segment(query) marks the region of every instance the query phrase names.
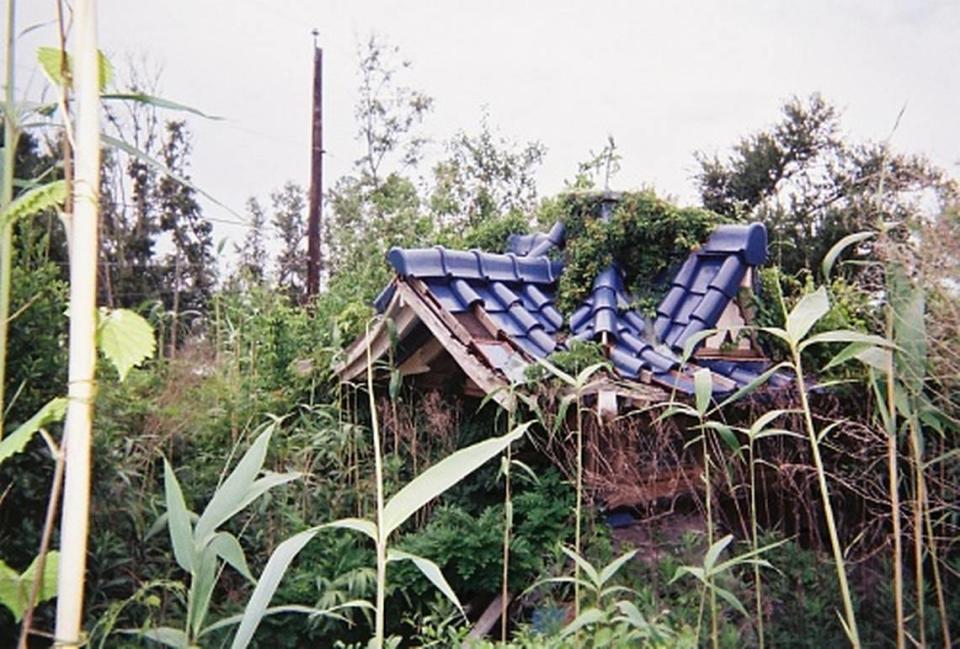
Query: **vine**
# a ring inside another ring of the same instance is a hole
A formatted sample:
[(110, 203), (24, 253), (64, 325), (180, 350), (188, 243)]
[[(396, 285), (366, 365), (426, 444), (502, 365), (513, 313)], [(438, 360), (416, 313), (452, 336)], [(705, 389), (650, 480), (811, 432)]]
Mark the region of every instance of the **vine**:
[[(668, 287), (669, 273), (708, 237), (715, 227), (728, 219), (708, 210), (692, 207), (680, 208), (659, 197), (651, 190), (613, 194), (594, 193), (568, 193), (546, 202), (542, 206), (539, 220), (543, 223), (552, 218), (562, 220), (566, 229), (565, 268), (558, 285), (557, 306), (564, 313), (571, 313), (588, 296), (596, 275), (616, 261), (624, 274), (625, 286), (634, 298), (634, 308), (649, 312), (656, 306)], [(605, 200), (613, 204), (609, 220), (599, 217)]]

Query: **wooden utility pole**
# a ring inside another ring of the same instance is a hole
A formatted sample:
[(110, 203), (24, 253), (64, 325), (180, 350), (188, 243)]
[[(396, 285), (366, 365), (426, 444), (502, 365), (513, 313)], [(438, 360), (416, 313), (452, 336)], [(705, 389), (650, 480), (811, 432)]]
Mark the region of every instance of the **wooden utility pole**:
[(322, 190), (322, 158), (323, 154), (322, 131), (322, 49), (317, 46), (318, 31), (314, 29), (312, 33), (314, 38), (314, 68), (313, 91), (311, 169), (308, 215), (308, 256), (307, 265), (306, 296), (308, 300), (319, 292), (320, 274), (322, 266), (321, 236)]

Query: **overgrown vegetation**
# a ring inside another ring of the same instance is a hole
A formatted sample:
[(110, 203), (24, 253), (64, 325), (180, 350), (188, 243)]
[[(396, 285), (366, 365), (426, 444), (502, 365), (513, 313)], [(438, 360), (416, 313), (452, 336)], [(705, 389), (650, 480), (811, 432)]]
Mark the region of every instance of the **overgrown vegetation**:
[[(613, 140), (579, 167), (567, 192), (540, 200), (533, 179), (546, 147), (504, 139), (487, 120), (448, 141), (442, 161), (424, 170), (425, 125), (434, 100), (407, 85), (397, 50), (372, 38), (360, 47), (358, 138), (364, 153), (330, 192), (324, 292), (303, 305), (304, 192), (294, 181), (247, 205), (250, 228), (232, 269), (216, 269), (211, 228), (189, 177), (190, 127), (177, 105), (156, 98), (158, 79), (138, 70), (118, 89), (102, 74), (101, 101), (114, 145), (102, 159), (98, 269), (100, 377), (93, 427), (91, 517), (83, 625), (89, 646), (460, 646), (492, 602), (508, 600), (476, 647), (906, 646), (908, 637), (928, 646), (950, 646), (958, 635), (960, 351), (960, 221), (953, 180), (921, 158), (894, 153), (887, 145), (844, 141), (836, 111), (819, 96), (787, 101), (780, 124), (739, 141), (728, 159), (700, 156), (702, 207), (679, 208), (648, 189), (610, 194), (618, 158)], [(394, 367), (370, 359), (363, 382), (340, 385), (333, 371), (347, 345), (372, 322), (371, 300), (391, 277), (383, 254), (389, 247), (433, 244), (504, 251), (508, 235), (563, 222), (567, 235), (558, 305), (567, 315), (581, 302), (597, 272), (617, 262), (641, 311), (654, 308), (672, 271), (720, 222), (763, 220), (771, 231), (772, 264), (760, 272), (750, 324), (778, 371), (794, 378), (789, 387), (761, 391), (760, 380), (718, 404), (706, 370), (696, 373), (696, 395), (599, 419), (588, 383), (610, 371), (600, 344), (573, 344), (510, 388), (517, 404), (506, 414), (490, 399), (467, 398), (455, 384), (424, 391), (402, 383)], [(0, 245), (11, 291), (0, 464), (0, 633), (3, 645), (45, 646), (53, 629), (56, 555), (66, 386), (68, 247), (73, 154), (64, 126), (76, 118), (70, 101), (38, 112), (43, 125), (27, 132), (8, 92), (3, 141), (18, 140), (1, 213), (11, 239)], [(697, 480), (629, 511), (604, 511), (603, 490), (612, 480), (626, 486), (671, 467), (691, 468)], [(71, 94), (59, 46), (43, 56), (54, 93)], [(930, 211), (917, 192), (940, 201)], [(627, 513), (643, 524), (620, 524)]]

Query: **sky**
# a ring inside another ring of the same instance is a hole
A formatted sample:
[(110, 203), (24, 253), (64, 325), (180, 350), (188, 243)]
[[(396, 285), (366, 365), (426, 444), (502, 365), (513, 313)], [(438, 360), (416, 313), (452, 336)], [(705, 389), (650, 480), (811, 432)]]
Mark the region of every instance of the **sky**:
[[(477, 132), (483, 112), (504, 137), (521, 142), (539, 140), (548, 150), (537, 180), (541, 196), (558, 192), (592, 151), (599, 151), (612, 134), (622, 155), (621, 170), (612, 184), (616, 190), (650, 186), (682, 203), (695, 203), (695, 152), (724, 155), (739, 138), (775, 122), (786, 98), (818, 92), (841, 110), (844, 129), (854, 139), (890, 139), (898, 150), (925, 155), (957, 177), (960, 173), (960, 3), (916, 0), (827, 0), (748, 2), (705, 0), (699, 2), (446, 0), (100, 0), (99, 7), (100, 44), (122, 75), (126, 60), (144, 58), (161, 69), (161, 95), (224, 118), (216, 121), (190, 118), (194, 148), (191, 171), (194, 182), (230, 209), (205, 201), (205, 212), (216, 221), (216, 236), (238, 241), (244, 233), (238, 218), (248, 197), (264, 197), (288, 180), (308, 185), (314, 27), (324, 52), (324, 177), (328, 187), (361, 155), (354, 119), (359, 44), (375, 33), (398, 48), (411, 65), (398, 80), (436, 99), (422, 131), (432, 138), (432, 156), (442, 154), (442, 142), (459, 131)], [(33, 64), (37, 46), (56, 44), (54, 27), (48, 23), (18, 41), (17, 86), (23, 96), (36, 96), (44, 85)], [(19, 0), (19, 28), (53, 19), (54, 1)], [(902, 107), (907, 107), (896, 130), (891, 132)]]

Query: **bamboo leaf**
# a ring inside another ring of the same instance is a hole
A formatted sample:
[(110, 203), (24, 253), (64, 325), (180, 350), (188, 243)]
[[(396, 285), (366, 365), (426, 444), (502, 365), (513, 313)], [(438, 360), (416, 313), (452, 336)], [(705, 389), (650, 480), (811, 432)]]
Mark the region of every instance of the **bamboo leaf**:
[(719, 404), (716, 409), (721, 410), (727, 406), (750, 394), (763, 385), (778, 371), (786, 367), (791, 367), (785, 362), (781, 362), (769, 368), (757, 377), (744, 386), (740, 388), (732, 395)]
[(604, 613), (596, 608), (587, 608), (580, 613), (580, 615), (567, 625), (560, 633), (560, 638), (562, 639), (574, 634), (585, 627), (601, 622), (604, 618)]
[(694, 382), (696, 405), (696, 410), (701, 417), (706, 413), (709, 407), (712, 395), (713, 387), (712, 374), (709, 369), (701, 368), (694, 373)]
[(506, 435), (486, 440), (457, 451), (427, 469), (407, 484), (387, 502), (384, 508), (382, 538), (386, 539), (391, 533), (424, 505), (443, 493), (478, 468), (504, 450), (508, 445), (522, 437), (532, 422), (522, 424)]
[(598, 580), (601, 585), (606, 583), (609, 579), (621, 569), (623, 565), (632, 559), (637, 554), (637, 550), (633, 550), (623, 554), (619, 557), (601, 569)]
[(257, 475), (260, 471), (264, 462), (272, 431), (272, 426), (258, 436), (254, 442), (238, 463), (234, 470), (218, 489), (198, 520), (195, 532), (195, 536), (200, 546), (204, 545), (206, 541), (219, 526), (235, 514), (244, 503)]
[(733, 535), (727, 535), (717, 541), (712, 545), (708, 549), (705, 555), (703, 564), (705, 572), (708, 574), (712, 573), (717, 560), (719, 556), (733, 540)]
[(65, 397), (58, 397), (49, 401), (28, 420), (22, 424), (12, 433), (0, 440), (0, 464), (13, 455), (22, 452), (33, 436), (41, 429), (51, 424), (62, 420), (66, 412), (68, 401)]
[[(352, 600), (326, 609), (322, 609), (301, 605), (281, 605), (265, 609), (263, 617), (286, 613), (303, 614), (312, 618), (321, 617), (328, 617), (345, 622), (350, 621), (347, 617), (338, 613), (338, 611), (356, 608), (371, 609), (375, 608), (368, 602), (361, 600)], [(197, 636), (202, 637), (214, 631), (238, 624), (243, 620), (244, 614), (238, 614), (221, 619), (205, 628)]]
[(590, 580), (595, 588), (599, 588), (603, 585), (600, 579), (599, 574), (591, 563), (579, 555), (572, 549), (565, 546), (561, 546), (561, 551), (574, 561)]
[(681, 356), (681, 364), (685, 364), (692, 355), (699, 343), (708, 338), (718, 333), (719, 329), (709, 329), (695, 333), (686, 339), (683, 346), (683, 352)]
[(100, 350), (116, 369), (122, 382), (130, 370), (155, 354), (156, 346), (152, 327), (142, 316), (128, 309), (111, 309), (101, 308), (97, 329), (97, 344)]
[(830, 305), (825, 287), (821, 286), (815, 292), (804, 295), (787, 316), (785, 328), (788, 336), (794, 344), (799, 344), (813, 326), (818, 321), (829, 311)]
[(227, 532), (217, 532), (211, 541), (209, 547), (221, 558), (243, 576), (255, 584), (255, 580), (249, 570), (244, 553), (236, 537)]
[(280, 582), (291, 562), (309, 541), (313, 539), (321, 528), (315, 527), (294, 535), (279, 545), (271, 555), (244, 610), (239, 627), (231, 645), (231, 649), (245, 649), (251, 641)]
[(883, 348), (892, 347), (894, 346), (891, 342), (881, 336), (850, 330), (835, 330), (814, 335), (802, 342), (799, 346), (800, 352), (814, 344), (831, 343), (862, 343)]
[(452, 588), (447, 581), (438, 565), (434, 562), (421, 556), (397, 550), (391, 549), (388, 554), (388, 561), (396, 561), (407, 560), (412, 561), (415, 565), (437, 588), (450, 601), (455, 605), (463, 616), (466, 617), (463, 607)]
[(189, 516), (180, 485), (169, 462), (164, 457), (164, 485), (168, 527), (176, 561), (181, 568), (188, 572), (192, 572), (194, 568), (196, 551)]
[(378, 541), (376, 524), (368, 520), (356, 518), (344, 518), (323, 525), (322, 527), (331, 528), (347, 529), (359, 532), (366, 535), (375, 542)]
[(101, 99), (111, 101), (127, 101), (152, 106), (158, 108), (183, 112), (187, 112), (211, 120), (222, 120), (222, 117), (208, 114), (190, 106), (173, 101), (160, 97), (138, 92), (132, 93), (111, 93), (101, 95)]
[(727, 590), (715, 585), (709, 587), (721, 598), (725, 601), (738, 612), (745, 616), (749, 616), (744, 606), (734, 594)]
[(823, 259), (822, 264), (822, 271), (824, 279), (828, 280), (834, 265), (837, 259), (848, 247), (864, 241), (874, 236), (874, 232), (865, 231), (847, 235), (838, 241), (828, 252)]
[(67, 195), (66, 184), (62, 179), (37, 186), (21, 194), (8, 205), (0, 215), (0, 224), (12, 224), (20, 219), (41, 213), (49, 209), (59, 207), (65, 200)]
[(182, 630), (169, 627), (160, 627), (141, 631), (137, 631), (136, 634), (144, 638), (175, 649), (187, 649), (189, 642), (186, 633)]

